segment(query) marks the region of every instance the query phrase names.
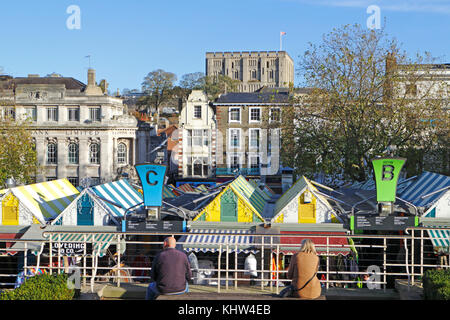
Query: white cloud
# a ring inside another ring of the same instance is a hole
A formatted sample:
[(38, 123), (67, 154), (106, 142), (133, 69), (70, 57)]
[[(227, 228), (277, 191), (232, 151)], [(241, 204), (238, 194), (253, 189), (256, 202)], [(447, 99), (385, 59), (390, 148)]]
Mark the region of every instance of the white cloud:
[(344, 7), (366, 8), (371, 5), (378, 5), (382, 10), (404, 12), (426, 12), (433, 13), (450, 14), (450, 0), (293, 0), (298, 2), (321, 6)]

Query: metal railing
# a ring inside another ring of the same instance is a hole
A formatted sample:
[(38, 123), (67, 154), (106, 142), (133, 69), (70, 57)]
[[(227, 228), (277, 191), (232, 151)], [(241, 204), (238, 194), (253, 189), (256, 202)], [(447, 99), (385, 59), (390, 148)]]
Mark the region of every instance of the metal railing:
[[(250, 247), (234, 242), (239, 235), (232, 233), (221, 233), (222, 241), (202, 243), (210, 247), (209, 251), (193, 251), (199, 264), (193, 271), (195, 284), (217, 286), (217, 292), (226, 289), (252, 286), (263, 291), (277, 291), (292, 281), (286, 277), (289, 263), (293, 253), (300, 248), (300, 238), (321, 239), (319, 244), (315, 247), (319, 249), (320, 267), (317, 275), (323, 287), (367, 287), (371, 289), (381, 289), (392, 288), (394, 279), (406, 279), (412, 284), (418, 283), (427, 269), (448, 268), (448, 250), (440, 253), (435, 252), (428, 230), (449, 230), (442, 228), (412, 228), (407, 230), (404, 235), (366, 235), (270, 234), (245, 234), (261, 241), (253, 241)], [(108, 247), (102, 245), (107, 243), (92, 243), (88, 238), (93, 233), (70, 233), (82, 236), (75, 241), (66, 241), (66, 243), (83, 243), (83, 249), (74, 256), (66, 255), (59, 250), (52, 249), (57, 242), (61, 248), (61, 233), (47, 232), (51, 236), (47, 241), (11, 239), (0, 240), (0, 287), (13, 287), (20, 271), (43, 270), (50, 273), (70, 272), (78, 269), (83, 284), (92, 286), (96, 283), (113, 283), (118, 286), (125, 282), (140, 283), (150, 283), (151, 261), (162, 248), (164, 236), (172, 235), (178, 238), (187, 233), (109, 233)], [(251, 253), (255, 259), (257, 268), (250, 269), (246, 262)], [(294, 238), (299, 237), (299, 241), (289, 244), (280, 243), (280, 239), (285, 237)], [(22, 250), (16, 252), (8, 245), (12, 243), (23, 243)], [(195, 247), (195, 244), (178, 241), (180, 248), (184, 246)], [(337, 244), (334, 238), (346, 238), (346, 243)], [(205, 233), (206, 237), (219, 235)]]

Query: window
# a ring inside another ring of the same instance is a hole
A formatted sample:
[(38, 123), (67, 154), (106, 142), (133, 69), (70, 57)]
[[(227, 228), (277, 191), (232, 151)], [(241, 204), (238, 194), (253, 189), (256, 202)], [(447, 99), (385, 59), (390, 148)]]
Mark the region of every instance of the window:
[(193, 132), (193, 146), (197, 146), (201, 147), (202, 145), (202, 140), (203, 130), (199, 129), (194, 129)]
[(234, 71), (233, 73), (234, 79), (239, 79), (239, 71)]
[(49, 143), (47, 146), (47, 164), (57, 164), (57, 145), (54, 143)]
[(209, 162), (210, 162), (208, 157), (203, 157), (203, 176), (208, 176), (209, 174)]
[(187, 130), (187, 144), (190, 148), (192, 145), (192, 130)]
[(194, 118), (199, 119), (201, 119), (202, 115), (202, 107), (200, 106), (194, 106)]
[(279, 108), (272, 108), (270, 111), (270, 122), (280, 122), (281, 120), (281, 109)]
[(89, 108), (89, 120), (93, 122), (99, 122), (101, 117), (101, 108), (99, 107), (93, 107)]
[(80, 120), (80, 116), (79, 108), (77, 107), (72, 107), (68, 108), (68, 121), (78, 121)]
[(240, 129), (229, 129), (230, 142), (230, 146), (231, 148), (235, 148), (240, 147)]
[(251, 70), (250, 73), (250, 77), (252, 80), (256, 80), (257, 76), (257, 74), (256, 70)]
[(50, 121), (58, 121), (58, 108), (56, 107), (47, 107), (47, 120)]
[(274, 72), (275, 71), (271, 70), (269, 72), (269, 78), (272, 79), (274, 78)]
[(78, 144), (74, 143), (70, 143), (68, 149), (68, 155), (69, 163), (72, 164), (78, 164), (79, 158), (79, 152)]
[(259, 169), (260, 167), (260, 158), (257, 156), (252, 156), (254, 157), (250, 157), (250, 168), (255, 169)]
[(203, 131), (203, 146), (208, 146), (209, 144), (209, 130), (205, 129)]
[(78, 187), (79, 183), (79, 181), (78, 177), (68, 177), (69, 182), (75, 187)]
[(10, 119), (15, 120), (15, 108), (13, 107), (7, 107), (5, 111), (5, 117)]
[(127, 162), (127, 146), (123, 143), (119, 143), (118, 147), (117, 152), (118, 163), (121, 164), (126, 164)]
[(90, 163), (94, 164), (98, 164), (100, 163), (99, 158), (100, 160), (100, 148), (99, 144), (95, 143), (93, 143), (89, 146), (90, 158)]
[(260, 142), (260, 129), (249, 129), (250, 140), (249, 143), (251, 148), (259, 148)]
[(259, 108), (251, 108), (249, 109), (250, 115), (250, 122), (259, 122), (261, 119), (261, 109)]
[(202, 176), (202, 161), (200, 160), (195, 160), (193, 164), (194, 170), (193, 175), (198, 176)]
[(230, 108), (229, 117), (229, 122), (240, 122), (240, 108)]
[(25, 115), (26, 119), (27, 119), (34, 122), (37, 121), (37, 111), (36, 107), (28, 107), (26, 108), (25, 109)]
[(233, 155), (234, 156), (230, 156), (230, 168), (235, 169), (239, 169), (240, 167), (240, 165), (239, 156)]

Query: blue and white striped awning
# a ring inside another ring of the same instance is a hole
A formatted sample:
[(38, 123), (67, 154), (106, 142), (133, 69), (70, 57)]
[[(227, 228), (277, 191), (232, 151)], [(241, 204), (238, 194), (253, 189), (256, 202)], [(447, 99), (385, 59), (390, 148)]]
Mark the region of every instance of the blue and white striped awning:
[[(412, 203), (416, 206), (426, 208), (433, 204), (437, 200), (449, 189), (444, 189), (450, 186), (450, 177), (430, 172), (424, 172), (411, 184), (400, 194), (400, 198), (408, 201)], [(433, 195), (426, 196), (430, 194)], [(433, 192), (437, 192), (433, 194)]]
[(191, 234), (182, 236), (178, 241), (182, 246), (182, 250), (189, 252), (193, 251), (196, 252), (218, 252), (220, 249), (220, 245), (222, 245), (221, 251), (235, 252), (240, 253), (242, 252), (247, 253), (254, 253), (259, 252), (253, 246), (253, 236), (251, 230), (207, 229), (191, 229)]
[(432, 230), (428, 230), (428, 233), (434, 248), (437, 250), (442, 250), (446, 252), (449, 252), (450, 246), (450, 229), (436, 229)]
[(105, 202), (106, 206), (114, 216), (122, 218), (127, 210), (136, 206), (135, 210), (140, 208), (139, 204), (143, 204), (143, 196), (130, 185), (127, 180), (123, 179), (123, 180), (116, 181), (92, 187), (91, 189), (97, 197)]

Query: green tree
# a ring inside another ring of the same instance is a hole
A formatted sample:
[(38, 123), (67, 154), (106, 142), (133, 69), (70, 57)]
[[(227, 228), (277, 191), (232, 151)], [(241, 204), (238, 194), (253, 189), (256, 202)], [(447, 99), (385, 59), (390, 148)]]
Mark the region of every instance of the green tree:
[(4, 186), (6, 179), (13, 177), (18, 184), (27, 184), (34, 183), (36, 176), (40, 169), (38, 164), (35, 146), (33, 138), (31, 134), (29, 123), (27, 120), (14, 119), (10, 115), (15, 113), (3, 112), (6, 110), (13, 110), (13, 107), (8, 106), (8, 102), (0, 102), (0, 107), (2, 110), (3, 115), (0, 121), (0, 185)]
[(203, 86), (202, 88), (207, 95), (210, 100), (215, 100), (221, 94), (229, 92), (236, 92), (241, 81), (232, 79), (227, 76), (219, 74), (218, 76), (205, 76)]
[[(300, 74), (305, 80), (305, 86), (312, 88), (311, 93), (297, 98), (292, 106), (283, 111), (283, 126), (282, 159), (284, 164), (294, 167), (301, 173), (311, 175), (321, 172), (333, 180), (338, 177), (342, 180), (361, 181), (367, 179), (371, 171), (371, 160), (377, 156), (390, 155), (400, 155), (409, 150), (419, 150), (423, 153), (436, 144), (438, 137), (448, 134), (448, 115), (443, 107), (443, 99), (435, 93), (441, 83), (435, 80), (437, 76), (430, 67), (434, 59), (429, 55), (408, 58), (407, 54), (401, 51), (396, 41), (388, 37), (383, 30), (367, 30), (358, 25), (349, 25), (335, 29), (324, 37), (320, 45), (309, 44), (308, 50), (301, 56)], [(440, 119), (430, 126), (429, 120)]]
[(162, 104), (171, 98), (173, 93), (172, 91), (174, 84), (177, 79), (176, 75), (173, 73), (165, 71), (161, 69), (157, 69), (147, 74), (142, 83), (142, 90), (146, 95), (138, 100), (138, 104), (141, 108), (145, 108), (148, 112), (152, 109), (157, 112), (157, 120), (159, 123), (160, 106), (161, 108)]
[(196, 73), (192, 73), (184, 74), (181, 78), (179, 85), (182, 88), (190, 90), (194, 90), (203, 89), (205, 81), (205, 74), (202, 72), (194, 72)]

